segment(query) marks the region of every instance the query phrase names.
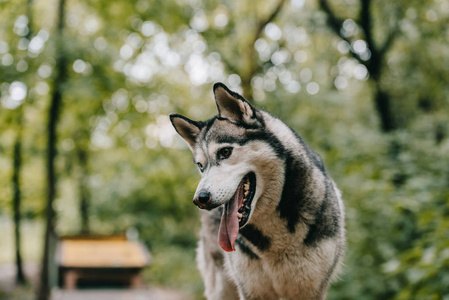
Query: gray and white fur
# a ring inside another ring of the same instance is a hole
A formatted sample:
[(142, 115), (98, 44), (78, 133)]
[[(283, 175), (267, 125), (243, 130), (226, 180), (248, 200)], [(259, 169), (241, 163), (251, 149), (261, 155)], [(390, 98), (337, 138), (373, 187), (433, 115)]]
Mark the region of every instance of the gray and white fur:
[[(231, 91), (220, 82), (213, 86), (218, 115), (206, 121), (194, 121), (177, 114), (170, 115), (171, 121), (176, 130), (186, 141), (193, 153), (194, 160), (203, 174), (194, 196), (194, 202), (201, 210), (202, 225), (197, 253), (197, 263), (205, 284), (205, 295), (209, 300), (254, 299), (325, 299), (329, 285), (339, 271), (345, 247), (344, 210), (340, 193), (325, 167), (321, 158), (289, 127), (279, 119), (262, 110), (255, 108), (240, 95)], [(239, 223), (238, 235), (232, 237), (235, 221), (226, 221), (224, 216), (232, 205), (232, 200), (247, 214), (245, 224)], [(242, 189), (243, 178), (249, 174), (254, 174), (250, 190), (252, 200), (245, 209), (240, 207), (246, 203), (243, 194), (248, 188)], [(228, 231), (219, 243), (219, 235), (223, 235), (219, 224), (228, 224)]]

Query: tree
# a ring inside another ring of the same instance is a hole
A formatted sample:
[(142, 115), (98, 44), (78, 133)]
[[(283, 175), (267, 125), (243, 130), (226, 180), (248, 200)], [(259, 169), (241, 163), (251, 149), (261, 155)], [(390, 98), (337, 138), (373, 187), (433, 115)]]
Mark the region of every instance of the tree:
[(60, 114), (63, 97), (63, 86), (67, 78), (67, 61), (65, 55), (63, 43), (63, 37), (65, 14), (65, 0), (59, 0), (58, 5), (58, 17), (56, 37), (56, 73), (54, 79), (53, 89), (50, 106), (48, 111), (47, 162), (47, 198), (45, 218), (46, 219), (44, 243), (43, 255), (41, 267), (41, 280), (37, 297), (38, 300), (47, 300), (49, 296), (49, 292), (50, 262), (54, 253), (55, 227), (55, 222), (56, 214), (54, 208), (54, 202), (56, 195), (56, 188), (57, 176), (55, 170), (55, 160), (57, 153), (56, 145), (57, 141), (57, 129), (58, 119)]
[(383, 87), (381, 81), (383, 68), (386, 61), (387, 54), (399, 32), (400, 28), (399, 23), (401, 19), (403, 9), (401, 5), (395, 8), (393, 28), (387, 28), (383, 43), (376, 41), (374, 36), (374, 22), (372, 4), (371, 0), (359, 0), (359, 14), (358, 18), (355, 22), (362, 30), (362, 39), (357, 40), (357, 37), (352, 35), (352, 33), (344, 29), (345, 22), (349, 23), (354, 21), (350, 19), (344, 20), (337, 15), (329, 4), (327, 0), (319, 0), (320, 7), (327, 14), (327, 22), (331, 30), (350, 45), (351, 55), (366, 67), (370, 75), (370, 78), (373, 83), (375, 107), (380, 119), (381, 128), (385, 133), (394, 130), (399, 125), (395, 122), (394, 113), (392, 110), (392, 99), (389, 93)]
[[(279, 16), (286, 5), (286, 0), (280, 0), (274, 5), (267, 5), (261, 6), (262, 8), (254, 9), (254, 7), (247, 7), (247, 3), (242, 5), (249, 11), (230, 11), (233, 19), (226, 28), (211, 29), (201, 33), (207, 41), (211, 51), (215, 51), (220, 54), (227, 73), (240, 75), (242, 92), (245, 97), (251, 101), (253, 97), (251, 82), (254, 76), (262, 71), (264, 65), (260, 63), (255, 47), (255, 42), (262, 37), (265, 28)], [(231, 51), (228, 44), (223, 48), (223, 45), (233, 39), (235, 39), (234, 47)], [(251, 22), (243, 18), (247, 17), (245, 14), (250, 14)], [(226, 4), (232, 6), (231, 2)]]
[[(14, 144), (13, 157), (13, 172), (12, 176), (13, 196), (13, 202), (14, 226), (15, 248), (16, 270), (17, 268), (16, 279), (16, 283), (21, 284), (25, 284), (25, 277), (23, 267), (21, 239), (21, 204), (22, 200), (21, 189), (21, 180), (20, 180), (22, 168), (23, 153), (22, 143), (24, 126), (24, 120), (23, 116), (24, 112), (23, 112), (26, 101), (16, 109), (16, 136)], [(33, 36), (32, 17), (32, 12), (33, 0), (27, 0), (26, 11), (26, 15), (28, 22), (28, 33), (24, 36), (29, 42)]]
[(88, 178), (89, 173), (88, 162), (88, 156), (89, 154), (86, 140), (88, 139), (88, 134), (78, 131), (76, 135), (77, 137), (75, 148), (79, 169), (78, 167), (77, 173), (79, 200), (79, 207), (81, 228), (80, 232), (83, 234), (90, 234), (90, 223), (89, 219), (90, 203), (89, 199)]
[(17, 116), (16, 137), (14, 145), (13, 156), (13, 173), (12, 177), (13, 195), (13, 200), (14, 226), (15, 248), (16, 270), (17, 268), (16, 279), (16, 283), (21, 284), (25, 283), (25, 277), (23, 269), (21, 245), (21, 202), (22, 198), (21, 193), (21, 183), (20, 179), (22, 166), (22, 142), (23, 120), (23, 106), (17, 109)]

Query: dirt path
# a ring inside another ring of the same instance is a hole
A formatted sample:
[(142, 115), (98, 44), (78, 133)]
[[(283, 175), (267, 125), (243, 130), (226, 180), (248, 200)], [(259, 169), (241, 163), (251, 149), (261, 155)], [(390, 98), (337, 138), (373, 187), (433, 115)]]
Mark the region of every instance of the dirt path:
[[(16, 268), (15, 264), (9, 263), (0, 265), (0, 290), (5, 293), (11, 293), (15, 288), (15, 280)], [(27, 279), (30, 280), (31, 285), (34, 287), (37, 285), (37, 281), (39, 270), (37, 263), (24, 263), (24, 272)]]
[[(192, 300), (193, 298), (185, 292), (156, 287), (149, 287), (142, 289), (92, 289), (74, 290), (54, 289), (52, 292), (51, 300)], [(19, 291), (15, 284), (15, 277), (16, 269), (14, 264), (6, 264), (0, 265), (0, 300), (4, 299), (13, 300), (11, 299), (34, 300), (34, 294), (33, 289), (36, 290), (38, 280), (39, 268), (37, 264), (33, 263), (26, 263), (24, 266), (24, 271), (31, 284), (32, 288), (28, 287), (23, 291)]]
[(53, 290), (51, 300), (148, 300), (183, 300), (192, 299), (182, 292), (173, 291), (157, 288), (148, 288), (150, 289), (134, 290), (117, 290), (113, 289), (101, 290), (75, 290), (71, 291), (67, 290)]

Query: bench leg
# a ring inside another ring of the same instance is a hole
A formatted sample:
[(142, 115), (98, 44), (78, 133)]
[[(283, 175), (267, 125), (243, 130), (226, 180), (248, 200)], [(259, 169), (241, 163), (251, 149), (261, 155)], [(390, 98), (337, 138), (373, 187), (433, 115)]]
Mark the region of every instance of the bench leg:
[(67, 271), (64, 276), (64, 288), (67, 289), (71, 290), (76, 289), (77, 283), (79, 276), (78, 272), (74, 271), (75, 270), (69, 270), (71, 271)]
[(143, 285), (143, 280), (141, 275), (139, 274), (135, 274), (134, 276), (133, 274), (130, 280), (130, 284), (131, 288), (142, 288), (144, 284)]

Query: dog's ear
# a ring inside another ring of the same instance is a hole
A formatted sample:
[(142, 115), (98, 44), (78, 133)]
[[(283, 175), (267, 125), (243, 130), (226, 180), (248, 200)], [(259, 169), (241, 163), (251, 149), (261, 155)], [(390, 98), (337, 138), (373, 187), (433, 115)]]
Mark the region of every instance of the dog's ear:
[(222, 83), (216, 83), (213, 88), (215, 99), (219, 114), (219, 117), (228, 119), (236, 123), (245, 123), (251, 125), (257, 123), (255, 108), (250, 105), (242, 96), (236, 93), (231, 91)]
[(188, 119), (188, 118), (178, 114), (170, 114), (170, 119), (172, 124), (177, 132), (188, 144), (193, 152), (194, 147), (196, 143), (196, 139), (200, 130), (202, 126), (202, 123)]

